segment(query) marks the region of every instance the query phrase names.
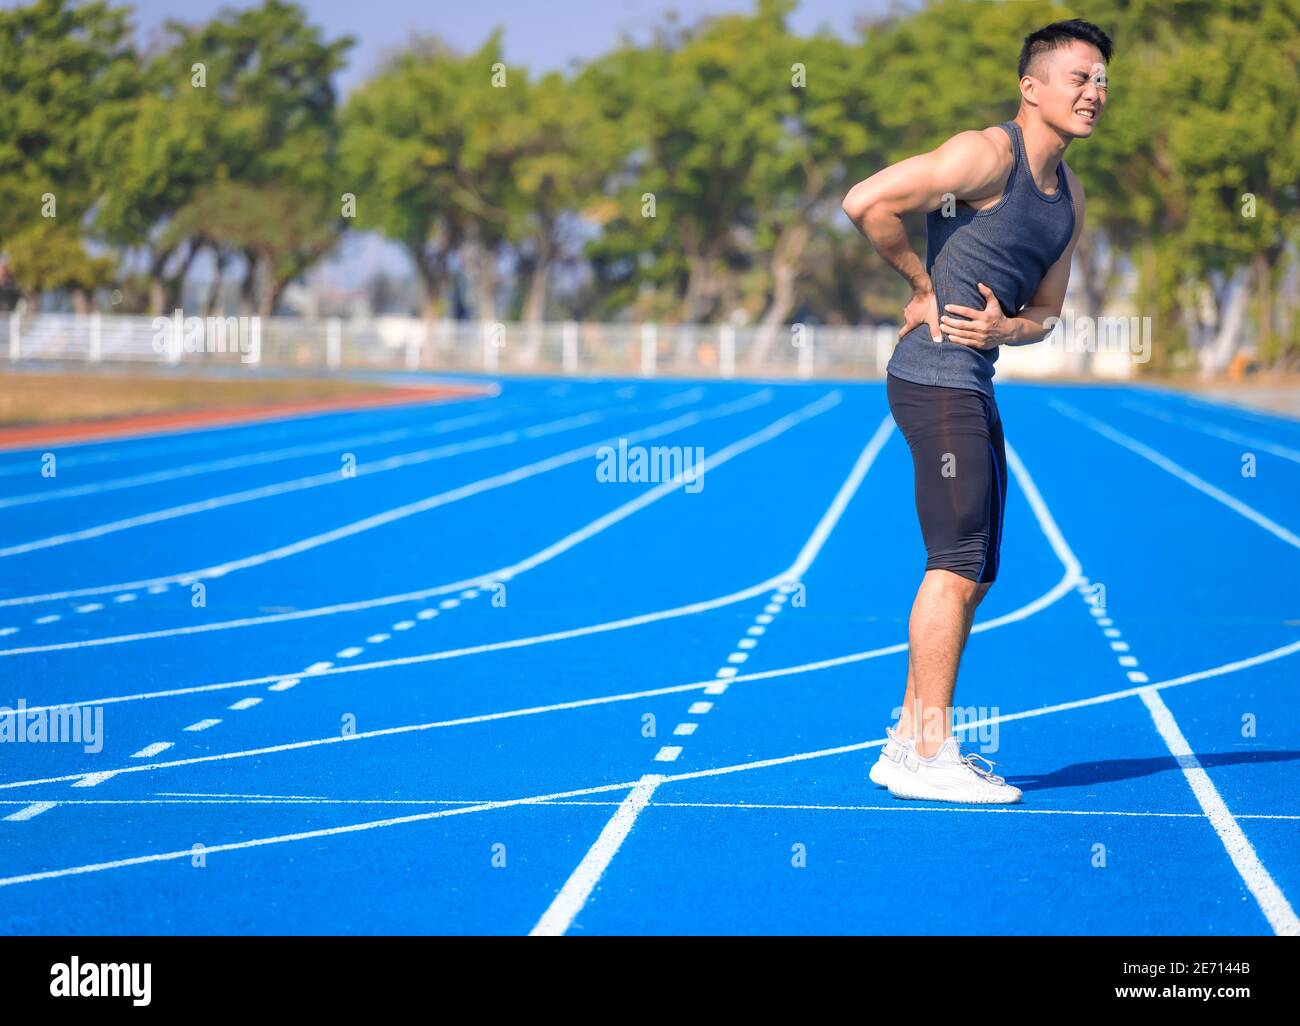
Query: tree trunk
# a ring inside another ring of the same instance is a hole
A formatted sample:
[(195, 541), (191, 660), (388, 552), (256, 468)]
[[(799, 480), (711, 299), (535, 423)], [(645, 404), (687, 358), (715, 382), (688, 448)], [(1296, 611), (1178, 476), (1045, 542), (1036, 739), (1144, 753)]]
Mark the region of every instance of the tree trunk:
[(1224, 291), (1224, 296), (1219, 305), (1218, 331), (1214, 340), (1203, 352), (1201, 366), (1202, 377), (1208, 379), (1220, 374), (1228, 366), (1239, 347), (1250, 295), (1248, 287), (1248, 270), (1239, 267), (1234, 272)]
[(149, 296), (149, 313), (154, 316), (161, 316), (168, 315), (172, 312), (168, 308), (168, 288), (164, 277), (166, 265), (175, 251), (174, 247), (155, 254), (150, 264), (149, 275), (150, 279)]
[(421, 317), (426, 320), (434, 320), (438, 318), (446, 282), (445, 256), (438, 252), (431, 254), (423, 241), (408, 242), (406, 247), (415, 268), (421, 289)]
[(215, 264), (213, 284), (203, 308), (203, 317), (209, 317), (214, 316), (220, 303), (220, 297), (223, 280), (223, 272), (227, 258), (224, 250), (219, 247), (214, 247)]
[(797, 284), (804, 253), (811, 235), (810, 224), (802, 220), (793, 224), (781, 232), (773, 249), (770, 265), (772, 280), (772, 296), (768, 307), (759, 323), (752, 359), (753, 367), (759, 367), (766, 362), (777, 333), (795, 307), (797, 299)]

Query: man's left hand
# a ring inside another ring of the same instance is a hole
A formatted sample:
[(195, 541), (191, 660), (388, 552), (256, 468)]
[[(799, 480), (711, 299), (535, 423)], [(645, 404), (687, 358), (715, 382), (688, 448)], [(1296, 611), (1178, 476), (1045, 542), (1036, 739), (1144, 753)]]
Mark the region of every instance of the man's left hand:
[(978, 288), (987, 301), (984, 309), (976, 309), (953, 304), (944, 305), (945, 314), (939, 319), (946, 340), (973, 348), (982, 350), (994, 348), (1010, 339), (1009, 319), (1004, 316), (997, 298), (988, 286), (980, 282)]

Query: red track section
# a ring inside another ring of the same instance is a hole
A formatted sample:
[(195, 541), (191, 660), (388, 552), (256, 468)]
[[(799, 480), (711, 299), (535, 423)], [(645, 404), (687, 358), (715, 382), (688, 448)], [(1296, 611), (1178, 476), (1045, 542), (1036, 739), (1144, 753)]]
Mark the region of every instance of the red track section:
[(181, 431), (189, 428), (239, 424), (306, 414), (415, 403), (445, 401), (490, 395), (490, 390), (473, 386), (440, 385), (425, 387), (397, 387), (386, 391), (332, 399), (203, 410), (171, 412), (59, 425), (40, 425), (0, 429), (0, 450)]

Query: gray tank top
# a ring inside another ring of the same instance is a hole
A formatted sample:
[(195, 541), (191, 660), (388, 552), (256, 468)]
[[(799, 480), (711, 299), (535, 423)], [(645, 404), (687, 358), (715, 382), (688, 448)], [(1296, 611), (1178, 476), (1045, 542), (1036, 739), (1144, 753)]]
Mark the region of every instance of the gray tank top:
[[(939, 209), (926, 214), (927, 253), (926, 266), (934, 284), (940, 317), (947, 303), (982, 309), (986, 303), (976, 284), (981, 281), (992, 290), (1006, 316), (1014, 316), (1028, 303), (1048, 270), (1063, 253), (1074, 230), (1075, 216), (1063, 162), (1058, 164), (1056, 193), (1047, 196), (1036, 186), (1026, 160), (1020, 126), (1013, 120), (998, 125), (1010, 135), (1015, 160), (1002, 198), (981, 212), (959, 204), (953, 217), (943, 217)], [(998, 348), (978, 350), (952, 342), (933, 342), (928, 325), (921, 325), (899, 340), (886, 372), (915, 383), (974, 389), (991, 398)]]

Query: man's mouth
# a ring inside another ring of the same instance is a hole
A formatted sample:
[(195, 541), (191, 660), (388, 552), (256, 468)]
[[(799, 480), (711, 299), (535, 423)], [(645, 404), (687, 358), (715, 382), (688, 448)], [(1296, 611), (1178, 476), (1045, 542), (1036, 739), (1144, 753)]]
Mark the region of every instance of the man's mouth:
[(1081, 107), (1074, 110), (1075, 115), (1080, 117), (1090, 123), (1094, 123), (1096, 118), (1097, 113), (1095, 108), (1087, 107)]

